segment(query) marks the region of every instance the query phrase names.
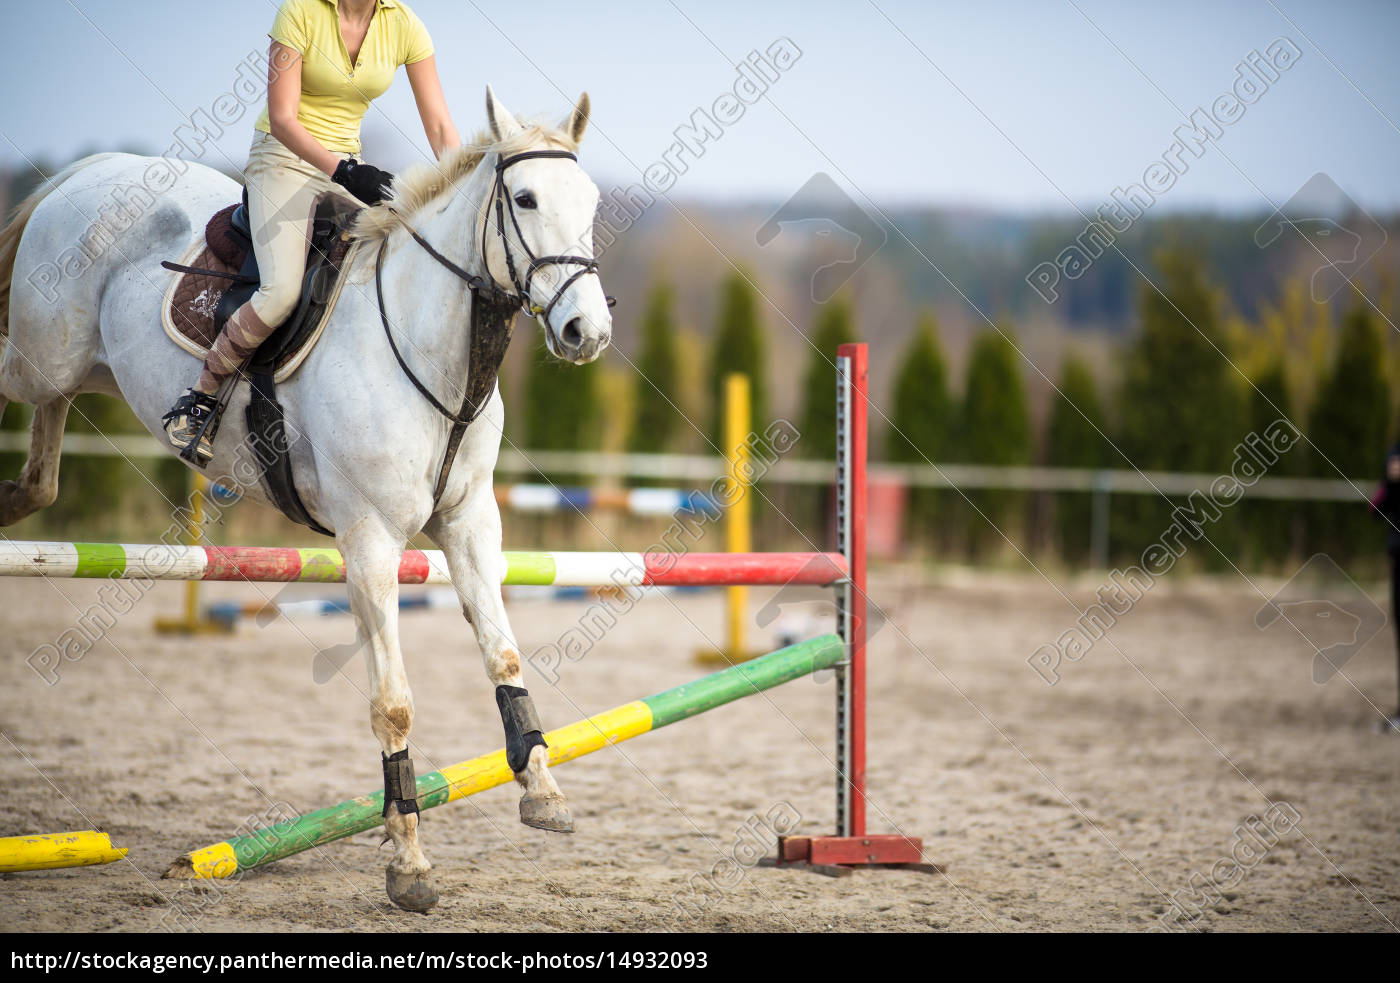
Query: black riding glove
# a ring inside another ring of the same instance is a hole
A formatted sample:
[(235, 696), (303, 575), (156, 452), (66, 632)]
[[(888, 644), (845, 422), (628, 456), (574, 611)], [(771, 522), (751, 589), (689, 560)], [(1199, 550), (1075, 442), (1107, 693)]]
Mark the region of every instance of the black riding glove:
[(376, 205), (386, 199), (393, 175), (372, 165), (349, 158), (341, 161), (332, 176), (332, 181), (348, 189), (356, 198), (369, 205)]

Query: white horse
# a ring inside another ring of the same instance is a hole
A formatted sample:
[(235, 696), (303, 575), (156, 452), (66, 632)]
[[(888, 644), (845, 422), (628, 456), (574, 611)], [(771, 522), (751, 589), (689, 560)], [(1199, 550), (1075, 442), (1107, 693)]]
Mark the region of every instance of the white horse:
[[(592, 257), (592, 226), (599, 193), (573, 155), (589, 119), (586, 93), (560, 128), (517, 122), (487, 88), (488, 133), (479, 145), (449, 152), (436, 166), (410, 169), (395, 182), (392, 202), (362, 212), (346, 283), (324, 336), (296, 374), (278, 388), (290, 431), (300, 435), (289, 451), (296, 485), (311, 516), (332, 531), (345, 558), (352, 610), (369, 665), (370, 724), (384, 755), (387, 833), (395, 848), (385, 876), (390, 899), (409, 910), (428, 910), (438, 899), (429, 864), (419, 845), (416, 794), (407, 749), (414, 707), (398, 641), (398, 567), (407, 539), (422, 530), (445, 552), (465, 616), (474, 629), (500, 708), (521, 798), (521, 822), (544, 830), (573, 831), (569, 809), (551, 774), (501, 594), (501, 523), (491, 484), (503, 426), (503, 404), (494, 387), (480, 416), (467, 428), (440, 498), (433, 497), (452, 426), (395, 362), (377, 297), (375, 267), (382, 245), (382, 304), (407, 369), (445, 406), (459, 406), (468, 375), (470, 311), (477, 294), (461, 275), (515, 297), (542, 321), (551, 354), (578, 365), (593, 360), (611, 341), (611, 315)], [(0, 236), (0, 338), (8, 337), (0, 362), (0, 413), (11, 400), (34, 405), (30, 455), (17, 481), (0, 482), (0, 525), (9, 524), (55, 501), (64, 420), (75, 394), (97, 392), (123, 398), (152, 434), (162, 437), (161, 415), (199, 372), (199, 361), (172, 343), (162, 331), (160, 310), (169, 278), (160, 261), (185, 257), (211, 214), (238, 197), (237, 183), (195, 163), (162, 191), (135, 196), (145, 210), (115, 220), (110, 205), (117, 188), (141, 189), (160, 159), (104, 153), (72, 164), (25, 201)], [(240, 382), (230, 401), (207, 473), (224, 476), (245, 465), (247, 384)], [(73, 246), (105, 241), (106, 249), (76, 253)], [(270, 504), (257, 483), (247, 496)]]

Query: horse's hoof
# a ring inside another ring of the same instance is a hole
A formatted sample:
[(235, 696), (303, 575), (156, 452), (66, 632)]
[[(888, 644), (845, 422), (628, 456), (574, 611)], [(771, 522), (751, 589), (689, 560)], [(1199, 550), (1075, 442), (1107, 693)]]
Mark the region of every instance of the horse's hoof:
[(548, 831), (567, 833), (575, 832), (572, 817), (565, 797), (557, 792), (546, 795), (533, 795), (527, 794), (521, 798), (519, 806), (521, 822), (527, 826)]
[(389, 897), (396, 905), (404, 910), (421, 913), (426, 912), (435, 906), (440, 897), (430, 872), (401, 872), (389, 867), (386, 871), (386, 889)]

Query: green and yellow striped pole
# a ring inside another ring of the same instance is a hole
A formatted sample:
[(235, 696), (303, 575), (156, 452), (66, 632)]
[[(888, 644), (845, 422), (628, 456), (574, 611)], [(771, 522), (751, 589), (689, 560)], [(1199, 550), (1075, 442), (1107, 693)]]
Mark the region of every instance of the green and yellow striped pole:
[[(560, 764), (836, 664), (845, 657), (845, 647), (838, 635), (828, 633), (643, 699), (634, 701), (546, 734), (550, 765)], [(171, 865), (165, 876), (184, 878), (223, 878), (382, 825), (383, 791), (378, 791), (185, 854)], [(420, 809), (429, 809), (513, 781), (503, 748), (494, 752), (417, 778)]]

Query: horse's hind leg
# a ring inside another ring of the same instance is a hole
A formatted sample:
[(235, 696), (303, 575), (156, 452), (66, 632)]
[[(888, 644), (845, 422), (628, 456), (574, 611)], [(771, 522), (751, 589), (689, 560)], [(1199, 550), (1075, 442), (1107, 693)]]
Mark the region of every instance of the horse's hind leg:
[[(62, 437), (66, 418), (71, 402), (68, 397), (60, 397), (35, 407), (31, 428), (31, 440), (28, 458), (17, 480), (0, 480), (0, 526), (10, 525), (38, 510), (52, 504), (57, 496)], [(5, 401), (0, 400), (0, 415), (3, 415)]]
[(502, 534), (500, 518), (488, 474), (466, 505), (435, 518), (426, 529), (444, 551), (463, 612), (475, 633), (504, 723), (508, 763), (524, 793), (520, 801), (520, 819), (525, 825), (554, 832), (574, 832), (568, 803), (548, 769), (548, 754), (532, 701), (524, 686), (519, 650), (508, 620), (501, 593), (500, 564)]
[(360, 644), (366, 648), (369, 668), (369, 693), (371, 727), (381, 746), (385, 785), (384, 827), (395, 851), (386, 871), (386, 888), (392, 902), (409, 911), (427, 911), (439, 900), (430, 865), (419, 847), (417, 790), (407, 742), (413, 719), (413, 702), (405, 672), (398, 637), (398, 569), (404, 541), (367, 516), (336, 538), (346, 560), (347, 584)]

